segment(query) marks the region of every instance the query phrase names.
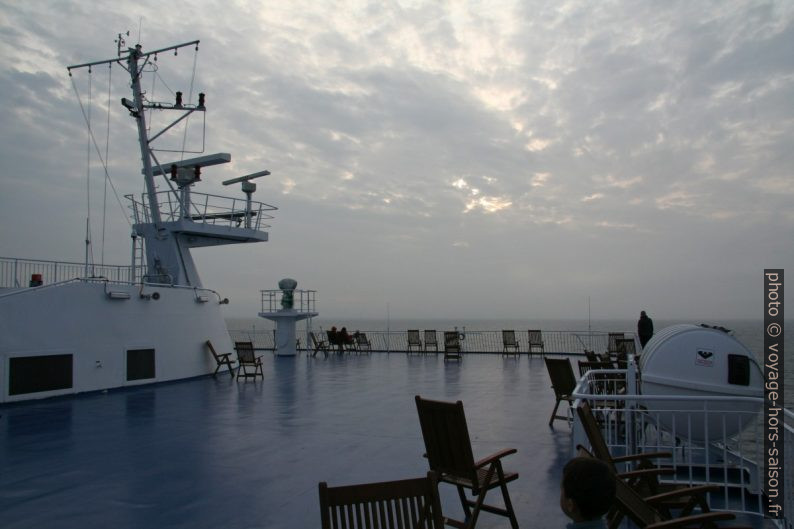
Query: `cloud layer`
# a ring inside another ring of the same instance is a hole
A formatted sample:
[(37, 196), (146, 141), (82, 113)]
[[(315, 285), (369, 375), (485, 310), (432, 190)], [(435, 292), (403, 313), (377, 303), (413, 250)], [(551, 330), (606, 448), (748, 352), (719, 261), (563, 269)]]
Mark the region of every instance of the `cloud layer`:
[[(129, 29), (148, 49), (201, 38), (193, 93), (207, 92), (207, 152), (233, 152), (233, 164), (206, 179), (204, 192), (229, 192), (219, 181), (268, 167), (274, 175), (259, 181), (258, 199), (280, 206), (268, 245), (196, 252), (207, 284), (229, 293), (236, 316), (253, 316), (258, 300), (251, 289), (273, 288), (282, 276), (297, 277), (301, 287), (317, 289), (324, 316), (362, 317), (390, 303), (394, 317), (582, 317), (589, 295), (599, 317), (624, 317), (644, 308), (667, 319), (759, 317), (762, 269), (793, 263), (794, 188), (791, 140), (794, 130), (794, 7), (789, 2), (395, 2), (293, 2), (262, 6), (260, 2), (141, 3), (106, 6), (74, 1), (43, 5), (0, 2), (0, 83), (7, 113), (0, 127), (1, 172), (0, 233), (5, 256), (79, 260), (89, 199), (96, 259), (103, 208), (110, 217), (105, 259), (126, 263), (128, 230), (111, 190), (106, 208), (101, 168), (86, 169), (87, 139), (75, 88), (86, 108), (90, 89), (92, 124), (100, 144), (110, 137), (109, 171), (120, 194), (141, 192), (132, 125), (112, 98), (110, 134), (106, 130), (108, 72), (75, 73), (73, 88), (64, 66), (113, 56), (116, 32)], [(171, 90), (189, 91), (194, 55), (186, 52), (158, 59), (160, 79), (149, 88), (151, 97), (171, 98)], [(123, 71), (117, 70), (110, 81), (124, 95)], [(191, 142), (200, 144), (200, 127), (193, 123)]]

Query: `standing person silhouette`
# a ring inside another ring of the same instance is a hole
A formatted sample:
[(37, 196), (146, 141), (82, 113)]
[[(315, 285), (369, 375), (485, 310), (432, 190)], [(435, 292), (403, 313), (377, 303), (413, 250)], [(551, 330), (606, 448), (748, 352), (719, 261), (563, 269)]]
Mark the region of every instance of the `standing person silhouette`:
[(641, 311), (641, 315), (638, 321), (637, 326), (637, 331), (642, 347), (644, 348), (647, 342), (650, 340), (654, 333), (653, 322), (651, 318), (647, 316), (646, 311)]

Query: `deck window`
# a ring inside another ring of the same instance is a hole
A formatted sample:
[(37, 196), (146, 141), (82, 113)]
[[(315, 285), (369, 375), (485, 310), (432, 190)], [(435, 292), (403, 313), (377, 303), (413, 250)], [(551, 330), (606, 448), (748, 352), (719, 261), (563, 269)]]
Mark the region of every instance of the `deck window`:
[(127, 351), (127, 381), (132, 381), (155, 378), (155, 349), (132, 349)]
[(750, 364), (748, 356), (733, 354), (728, 354), (728, 380), (729, 384), (747, 386), (750, 384)]
[(15, 357), (9, 358), (9, 395), (17, 395), (40, 392), (71, 389), (73, 385), (73, 354), (60, 354), (58, 355), (50, 355)]

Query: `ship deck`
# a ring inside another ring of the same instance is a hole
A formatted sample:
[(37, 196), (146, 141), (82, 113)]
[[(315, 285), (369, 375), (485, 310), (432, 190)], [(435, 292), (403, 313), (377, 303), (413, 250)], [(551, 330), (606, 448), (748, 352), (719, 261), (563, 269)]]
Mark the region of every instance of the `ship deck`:
[[(318, 484), (321, 480), (336, 485), (416, 477), (426, 474), (427, 466), (413, 395), (443, 400), (463, 400), (476, 459), (510, 446), (519, 451), (505, 460), (506, 467), (521, 475), (509, 488), (521, 527), (563, 527), (568, 520), (559, 510), (559, 483), (562, 467), (570, 456), (571, 431), (561, 420), (551, 429), (546, 425), (554, 400), (542, 357), (503, 358), (499, 355), (467, 355), (462, 362), (443, 363), (442, 355), (377, 354), (357, 356), (279, 358), (264, 354), (264, 381), (236, 381), (227, 374), (179, 382), (0, 406), (0, 510), (5, 528), (53, 527), (286, 528), (319, 527)], [(440, 485), (444, 515), (461, 518), (461, 509), (454, 488)], [(506, 519), (485, 512), (477, 523), (480, 528), (510, 527)], [(499, 491), (488, 494), (501, 502)]]

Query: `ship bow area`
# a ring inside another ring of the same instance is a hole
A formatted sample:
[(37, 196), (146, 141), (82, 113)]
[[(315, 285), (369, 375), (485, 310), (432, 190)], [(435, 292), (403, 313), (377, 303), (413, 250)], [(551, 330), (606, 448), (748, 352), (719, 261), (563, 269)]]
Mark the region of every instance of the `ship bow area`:
[(232, 346), (224, 321), (218, 296), (210, 290), (173, 287), (162, 285), (108, 283), (103, 281), (73, 281), (68, 283), (28, 289), (0, 296), (0, 403), (195, 377), (211, 373), (215, 366), (204, 342), (210, 339), (219, 351), (231, 352)]

